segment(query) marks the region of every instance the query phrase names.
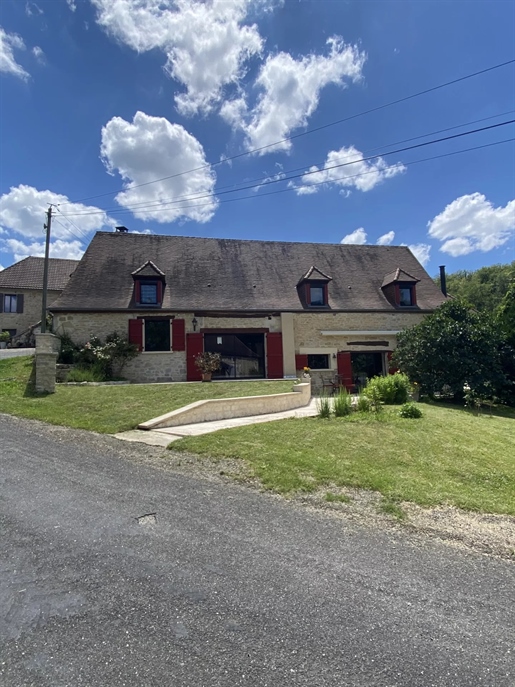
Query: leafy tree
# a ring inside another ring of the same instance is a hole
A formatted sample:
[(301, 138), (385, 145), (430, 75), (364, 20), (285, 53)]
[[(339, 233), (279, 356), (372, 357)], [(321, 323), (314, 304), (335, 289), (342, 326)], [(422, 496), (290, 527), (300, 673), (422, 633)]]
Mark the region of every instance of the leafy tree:
[(421, 392), (431, 395), (446, 387), (456, 396), (462, 395), (465, 383), (479, 395), (490, 397), (503, 384), (504, 378), (501, 367), (499, 349), (501, 345), (501, 338), (490, 314), (478, 312), (459, 300), (449, 300), (413, 328), (408, 329), (398, 335), (398, 347), (394, 355), (394, 362), (412, 381), (420, 384)]
[(500, 353), (501, 363), (505, 378), (505, 382), (499, 390), (499, 396), (502, 400), (511, 405), (515, 405), (515, 278), (510, 285), (506, 294), (497, 312), (496, 321), (499, 330), (503, 338), (503, 342), (500, 349)]
[[(461, 270), (447, 275), (447, 291), (451, 296), (462, 299), (467, 302), (478, 310), (492, 313), (497, 309), (509, 288), (510, 283), (515, 277), (515, 260), (510, 264), (501, 264), (484, 267), (474, 271)], [(435, 281), (440, 287), (440, 280), (438, 276)]]
[(497, 322), (507, 343), (511, 346), (515, 348), (515, 277), (509, 286), (505, 295), (497, 311)]

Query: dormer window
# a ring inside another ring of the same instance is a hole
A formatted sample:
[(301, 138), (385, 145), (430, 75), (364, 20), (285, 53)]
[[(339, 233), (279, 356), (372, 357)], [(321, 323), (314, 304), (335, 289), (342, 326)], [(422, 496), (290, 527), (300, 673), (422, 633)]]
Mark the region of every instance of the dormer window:
[(327, 305), (326, 290), (326, 285), (317, 285), (312, 282), (309, 286), (309, 305), (314, 306), (323, 306)]
[(332, 279), (316, 267), (312, 266), (301, 278), (297, 285), (298, 294), (304, 308), (313, 308), (328, 307), (329, 303), (328, 284)]
[(154, 308), (162, 306), (165, 283), (165, 275), (154, 263), (148, 261), (132, 273), (134, 284), (134, 304), (141, 307)]
[(158, 305), (158, 282), (149, 282), (141, 281), (140, 286), (140, 303), (143, 305)]
[(416, 284), (420, 281), (398, 267), (396, 271), (385, 276), (381, 287), (384, 294), (388, 301), (393, 305), (402, 308), (417, 307), (416, 290)]

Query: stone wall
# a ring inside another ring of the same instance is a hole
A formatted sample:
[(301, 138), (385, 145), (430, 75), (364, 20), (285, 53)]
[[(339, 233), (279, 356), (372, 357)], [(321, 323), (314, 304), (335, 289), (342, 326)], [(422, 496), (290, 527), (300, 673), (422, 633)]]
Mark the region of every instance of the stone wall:
[(60, 340), (52, 334), (48, 333), (43, 334), (39, 333), (36, 337), (35, 368), (36, 366), (36, 392), (41, 393), (51, 393), (55, 392), (56, 376), (56, 363), (58, 354), (60, 347)]
[(292, 392), (288, 393), (223, 399), (211, 399), (192, 403), (179, 409), (155, 418), (139, 425), (138, 428), (147, 430), (168, 427), (174, 427), (188, 424), (226, 419), (238, 417), (245, 417), (285, 411), (308, 405), (311, 397), (311, 387), (309, 381), (294, 386)]
[(164, 351), (162, 352), (142, 352), (135, 358), (127, 363), (122, 372), (122, 376), (130, 381), (142, 383), (154, 383), (161, 382), (182, 381), (186, 381), (186, 351), (180, 351), (173, 352)]
[[(42, 298), (42, 290), (16, 289), (1, 288), (3, 294), (24, 295), (23, 313), (0, 313), (0, 330), (16, 330), (16, 335), (21, 334), (41, 320)], [(48, 291), (47, 296), (47, 303), (51, 303), (55, 301), (60, 292), (56, 291)]]

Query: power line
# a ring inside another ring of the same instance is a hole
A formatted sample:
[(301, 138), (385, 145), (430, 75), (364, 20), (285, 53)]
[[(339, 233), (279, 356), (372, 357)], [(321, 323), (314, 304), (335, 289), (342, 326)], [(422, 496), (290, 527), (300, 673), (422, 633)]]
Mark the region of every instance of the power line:
[[(75, 227), (81, 236), (83, 236), (83, 239), (87, 239), (87, 234), (89, 233), (85, 231), (78, 227), (76, 223), (72, 220), (59, 209), (59, 207), (54, 205), (56, 209), (60, 214), (64, 218), (71, 224)], [(61, 224), (60, 222), (61, 226), (64, 226)]]
[[(406, 163), (410, 166), (421, 163), (453, 156), (465, 153), (483, 149), (515, 141), (515, 137), (499, 141), (450, 152), (424, 158)], [(220, 204), (235, 202), (242, 200), (262, 198), (266, 196), (295, 191), (295, 187), (290, 186), (286, 188), (274, 191), (270, 191), (260, 194), (252, 194), (235, 198), (231, 198), (220, 201)], [(353, 179), (374, 173), (375, 170), (369, 171), (350, 176), (343, 176), (335, 179), (331, 179), (330, 183), (335, 183), (344, 180)], [(199, 203), (201, 204), (185, 205), (177, 209), (184, 210), (207, 206), (212, 203)], [(310, 186), (320, 186), (329, 183), (325, 179), (324, 181), (314, 183)], [(119, 214), (129, 214), (133, 211), (126, 209), (121, 209)]]
[(83, 243), (85, 239), (84, 238), (80, 238), (76, 235), (67, 227), (63, 224), (54, 216), (52, 221), (58, 224), (74, 238), (80, 242), (78, 243)]
[[(505, 112), (456, 125), (424, 134), (368, 149), (364, 151), (365, 153), (380, 149), (398, 145), (441, 133), (442, 133), (503, 116), (508, 114), (512, 114), (515, 110), (510, 110)], [(196, 194), (170, 198), (164, 198), (154, 202), (144, 201), (137, 203), (131, 203), (130, 208), (136, 210), (140, 208), (143, 209), (161, 205), (168, 202), (174, 203), (189, 200), (194, 200), (211, 196), (211, 194), (200, 196)], [(232, 189), (236, 192), (243, 189), (238, 188), (239, 184), (231, 184), (218, 187), (213, 195), (218, 195), (227, 189)], [(291, 169), (283, 173), (284, 175), (299, 171), (304, 170), (308, 167), (325, 164), (322, 162), (318, 162)], [(265, 179), (262, 177), (248, 180), (249, 184), (256, 182), (256, 188), (264, 184)], [(119, 212), (122, 208), (111, 208), (103, 211), (109, 213)], [(276, 180), (278, 184), (284, 177)], [(363, 160), (360, 159), (355, 161), (356, 163)], [(334, 158), (335, 163), (339, 158)]]
[[(310, 170), (304, 172), (279, 179), (273, 179), (266, 181), (262, 181), (258, 184), (250, 184), (233, 190), (229, 190), (186, 198), (183, 200), (201, 200), (205, 198), (213, 198), (230, 193), (236, 193), (242, 191), (277, 183), (285, 182), (315, 174), (322, 174), (332, 170), (344, 167), (358, 163), (362, 163), (379, 157), (383, 157), (400, 153), (455, 139), (508, 125), (515, 123), (515, 119), (514, 119), (467, 131), (452, 135), (385, 152), (380, 155), (374, 155), (361, 158), (357, 160), (349, 161), (320, 169)], [(97, 211), (93, 211), (89, 213), (76, 213), (70, 216), (80, 216), (104, 214), (109, 211), (112, 214), (126, 211), (150, 209), (154, 207), (160, 207), (174, 205), (183, 201), (176, 199), (172, 201), (154, 203), (143, 206), (137, 207), (128, 206), (122, 209), (117, 209)]]
[[(130, 190), (138, 188), (199, 171), (208, 168), (216, 167), (222, 164), (281, 144), (352, 120), (365, 115), (373, 113), (427, 94), (509, 65), (515, 63), (515, 58), (507, 61), (500, 63), (429, 88), (349, 116), (284, 138), (278, 141), (231, 156), (217, 162), (209, 163), (187, 170), (147, 182), (131, 186)], [(66, 205), (91, 200), (97, 198), (113, 195), (129, 189), (123, 188), (114, 191), (95, 195), (61, 204)]]

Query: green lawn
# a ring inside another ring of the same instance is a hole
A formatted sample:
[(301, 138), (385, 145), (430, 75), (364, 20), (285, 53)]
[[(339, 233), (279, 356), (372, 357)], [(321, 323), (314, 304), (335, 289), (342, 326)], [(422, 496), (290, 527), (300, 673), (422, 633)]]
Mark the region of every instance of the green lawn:
[(491, 417), (487, 414), (477, 417), (467, 411), (452, 406), (421, 404), (424, 415), (420, 420), (401, 419), (393, 408), (388, 408), (378, 417), (368, 414), (356, 414), (340, 419), (323, 420), (316, 418), (292, 419), (231, 429), (175, 442), (169, 448), (218, 458), (227, 457), (244, 459), (266, 488), (282, 493), (313, 490), (331, 485), (358, 487), (378, 491), (392, 502), (409, 501), (425, 506), (450, 504), (467, 509), (515, 515), (515, 413), (511, 410)]
[(134, 428), (140, 423), (195, 401), (211, 398), (235, 397), (277, 393), (291, 391), (293, 381), (226, 382), (161, 385), (85, 386), (57, 386), (56, 393), (48, 395), (35, 395), (29, 379), (32, 371), (32, 358), (20, 357), (0, 360), (0, 412), (41, 420), (49, 423), (105, 433), (115, 433)]

